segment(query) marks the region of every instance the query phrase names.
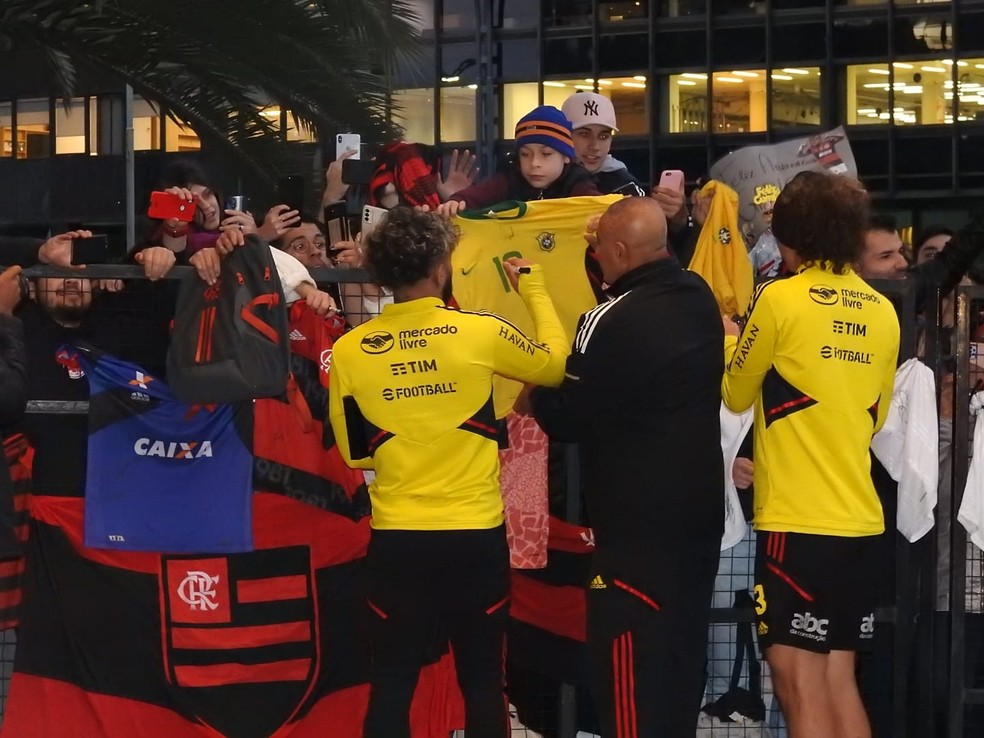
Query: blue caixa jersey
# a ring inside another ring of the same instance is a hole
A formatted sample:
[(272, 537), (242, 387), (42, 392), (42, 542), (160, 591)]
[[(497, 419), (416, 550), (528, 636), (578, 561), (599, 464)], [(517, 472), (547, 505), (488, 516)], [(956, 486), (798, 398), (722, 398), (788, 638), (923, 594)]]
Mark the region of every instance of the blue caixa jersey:
[(89, 431), (85, 501), (85, 545), (94, 548), (171, 553), (232, 553), (252, 550), (252, 410), (250, 402), (236, 405), (192, 405), (176, 400), (167, 386), (138, 367), (83, 344), (76, 347), (90, 387)]

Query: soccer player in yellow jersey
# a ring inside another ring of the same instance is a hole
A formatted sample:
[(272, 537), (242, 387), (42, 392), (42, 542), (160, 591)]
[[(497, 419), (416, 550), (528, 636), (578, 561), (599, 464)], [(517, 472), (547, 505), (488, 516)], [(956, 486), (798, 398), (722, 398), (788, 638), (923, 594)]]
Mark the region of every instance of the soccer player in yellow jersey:
[(755, 599), (760, 640), (792, 738), (870, 737), (871, 732), (855, 679), (855, 652), (872, 641), (880, 535), (884, 529), (884, 515), (870, 476), (870, 438), (883, 424), (891, 399), (899, 345), (899, 324), (892, 304), (858, 277), (851, 268), (863, 251), (869, 197), (856, 180), (817, 172), (802, 172), (786, 185), (775, 204), (772, 228), (791, 276), (759, 287), (743, 331), (726, 319), (726, 370), (722, 387), (725, 405), (737, 412), (754, 405), (754, 524), (757, 534)]
[(499, 483), (498, 426), (493, 408), (492, 379), (495, 373), (528, 383), (557, 386), (563, 378), (569, 342), (548, 296), (540, 267), (524, 260), (506, 260), (507, 276), (533, 316), (536, 337), (528, 336), (497, 316), (449, 309), (444, 303), (450, 293), (451, 257), (458, 230), (442, 215), (396, 208), (366, 244), (367, 266), (379, 285), (393, 290), (394, 304), (386, 306), (380, 316), (355, 328), (335, 343), (331, 373), (330, 418), (341, 453), (350, 465), (376, 471), (370, 489), (373, 528), (367, 559), (372, 651), (371, 697), (365, 726), (365, 738), (410, 738), (409, 707), (421, 668), (438, 632), (449, 637), (466, 708), (466, 731), (469, 738), (503, 738), (508, 728), (504, 683), (504, 637), (509, 609), (509, 561)]

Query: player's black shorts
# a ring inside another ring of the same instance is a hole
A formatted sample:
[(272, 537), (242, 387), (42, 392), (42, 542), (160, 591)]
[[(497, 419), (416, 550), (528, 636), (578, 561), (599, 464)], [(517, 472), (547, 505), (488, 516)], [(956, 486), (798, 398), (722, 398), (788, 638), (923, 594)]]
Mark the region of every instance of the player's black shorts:
[(880, 550), (879, 536), (849, 537), (758, 531), (754, 591), (760, 648), (775, 644), (792, 646), (819, 653), (828, 653), (832, 650), (864, 650), (873, 640)]

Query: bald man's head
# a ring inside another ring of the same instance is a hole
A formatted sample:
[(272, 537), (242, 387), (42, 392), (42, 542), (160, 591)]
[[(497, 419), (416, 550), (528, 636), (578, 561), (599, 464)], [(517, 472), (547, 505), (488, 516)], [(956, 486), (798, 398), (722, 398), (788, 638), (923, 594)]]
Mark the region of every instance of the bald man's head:
[(643, 264), (668, 256), (667, 243), (667, 226), (665, 216), (659, 204), (649, 197), (626, 197), (610, 206), (600, 220), (594, 248), (606, 282), (611, 284), (625, 273)]

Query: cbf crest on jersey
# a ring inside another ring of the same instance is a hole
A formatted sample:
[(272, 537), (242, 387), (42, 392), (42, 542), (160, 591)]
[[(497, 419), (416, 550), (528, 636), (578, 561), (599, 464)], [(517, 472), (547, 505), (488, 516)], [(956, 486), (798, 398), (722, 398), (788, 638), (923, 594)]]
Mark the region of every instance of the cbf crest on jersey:
[(556, 237), (554, 233), (548, 232), (541, 232), (536, 238), (540, 248), (543, 251), (549, 252), (553, 250), (556, 244)]

